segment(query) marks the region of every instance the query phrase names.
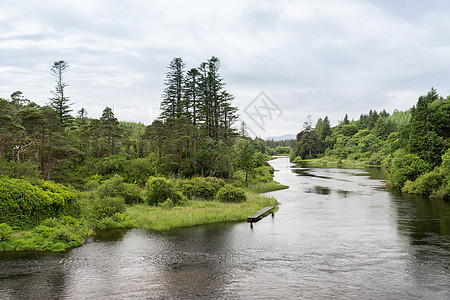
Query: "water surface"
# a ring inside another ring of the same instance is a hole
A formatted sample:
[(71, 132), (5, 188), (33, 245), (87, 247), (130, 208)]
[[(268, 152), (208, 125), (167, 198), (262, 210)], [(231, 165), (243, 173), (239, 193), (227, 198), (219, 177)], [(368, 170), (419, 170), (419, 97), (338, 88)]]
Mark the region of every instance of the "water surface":
[(275, 180), (288, 185), (289, 189), (271, 193), (281, 204), (274, 218), (270, 216), (255, 224), (253, 229), (246, 223), (217, 224), (179, 229), (159, 233), (136, 229), (127, 231), (119, 230), (103, 232), (90, 240), (83, 246), (64, 253), (37, 253), (33, 252), (0, 254), (0, 299), (186, 299), (190, 298), (213, 299), (396, 299), (450, 299), (450, 205), (441, 201), (432, 201), (417, 197), (407, 197), (390, 193), (383, 187), (383, 175), (379, 169), (358, 170), (342, 169), (293, 168), (286, 158), (278, 158), (270, 163), (277, 169)]

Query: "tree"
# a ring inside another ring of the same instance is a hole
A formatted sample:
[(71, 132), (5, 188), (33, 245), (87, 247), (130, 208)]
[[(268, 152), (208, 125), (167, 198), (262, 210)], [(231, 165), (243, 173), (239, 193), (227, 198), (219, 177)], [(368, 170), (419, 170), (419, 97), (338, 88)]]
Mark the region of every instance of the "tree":
[(88, 114), (85, 108), (82, 107), (77, 113), (78, 113), (77, 118), (77, 123), (80, 125), (86, 125), (88, 120)]
[(184, 78), (184, 72), (185, 64), (181, 57), (175, 57), (170, 63), (168, 68), (169, 70), (166, 75), (165, 85), (166, 87), (163, 93), (163, 99), (161, 103), (161, 117), (164, 121), (168, 118), (173, 118), (180, 117), (188, 112), (182, 110), (187, 108), (183, 106), (182, 98), (183, 94)]
[(252, 145), (250, 141), (246, 140), (245, 140), (239, 153), (238, 160), (237, 159), (238, 168), (243, 170), (246, 174), (246, 178), (245, 181), (248, 182), (248, 173), (249, 173), (253, 170), (254, 166), (254, 150)]
[(117, 141), (121, 136), (122, 131), (119, 127), (119, 122), (114, 116), (112, 109), (107, 106), (104, 110), (100, 119), (100, 126), (103, 139), (107, 146), (108, 151), (108, 155), (115, 154), (115, 150)]
[(411, 110), (412, 117), (408, 148), (411, 153), (418, 154), (421, 158), (427, 150), (427, 138), (426, 138), (428, 130), (427, 120), (428, 116), (428, 106), (429, 100), (425, 96), (420, 96), (416, 105)]
[(22, 107), (27, 104), (31, 102), (30, 101), (24, 97), (22, 92), (21, 91), (17, 91), (11, 94), (12, 105), (13, 104), (17, 107), (17, 111), (19, 111), (21, 107)]
[(50, 105), (55, 111), (63, 127), (67, 126), (69, 122), (71, 109), (70, 108), (69, 98), (65, 94), (65, 90), (68, 85), (63, 81), (63, 75), (66, 71), (69, 66), (67, 62), (61, 60), (54, 63), (50, 70), (52, 74), (56, 80), (56, 84), (55, 91), (52, 91), (53, 97), (49, 99), (51, 100)]
[(184, 109), (188, 113), (188, 117), (192, 119), (192, 123), (194, 126), (198, 123), (199, 97), (200, 99), (199, 92), (200, 94), (199, 85), (199, 78), (200, 74), (197, 68), (192, 68), (187, 72), (186, 77), (184, 89), (184, 99), (183, 103)]

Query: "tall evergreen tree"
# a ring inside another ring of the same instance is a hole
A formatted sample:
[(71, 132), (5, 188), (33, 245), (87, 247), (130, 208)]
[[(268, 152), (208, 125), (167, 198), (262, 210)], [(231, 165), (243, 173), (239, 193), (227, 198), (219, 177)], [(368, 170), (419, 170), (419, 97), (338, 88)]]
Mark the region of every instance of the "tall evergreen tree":
[(108, 151), (108, 155), (115, 154), (115, 151), (118, 139), (121, 137), (122, 129), (118, 127), (119, 121), (115, 117), (113, 112), (111, 108), (107, 107), (104, 110), (100, 119), (100, 126), (103, 138), (106, 144)]
[(428, 148), (427, 143), (427, 138), (426, 138), (428, 130), (427, 125), (428, 110), (428, 106), (429, 100), (425, 96), (420, 96), (416, 105), (411, 110), (411, 116), (412, 114), (410, 132), (408, 148), (411, 153), (417, 154), (422, 158)]
[(51, 72), (56, 80), (56, 84), (55, 91), (52, 91), (53, 97), (50, 98), (51, 102), (50, 103), (51, 106), (55, 111), (60, 120), (61, 123), (64, 127), (68, 125), (70, 118), (70, 112), (72, 111), (70, 108), (69, 98), (65, 94), (65, 90), (68, 85), (63, 81), (63, 75), (67, 70), (70, 65), (66, 62), (62, 60), (54, 63), (51, 68)]
[(166, 75), (165, 85), (166, 87), (163, 93), (163, 99), (161, 103), (161, 117), (164, 121), (168, 118), (172, 118), (181, 117), (185, 113), (183, 110), (183, 96), (184, 76), (184, 72), (185, 64), (181, 57), (175, 57), (170, 63), (168, 68), (169, 70)]
[(192, 68), (187, 72), (186, 77), (184, 91), (184, 103), (183, 101), (184, 110), (188, 113), (186, 117), (191, 118), (193, 126), (197, 125), (198, 121), (199, 100), (200, 100), (199, 80), (200, 74), (197, 68)]

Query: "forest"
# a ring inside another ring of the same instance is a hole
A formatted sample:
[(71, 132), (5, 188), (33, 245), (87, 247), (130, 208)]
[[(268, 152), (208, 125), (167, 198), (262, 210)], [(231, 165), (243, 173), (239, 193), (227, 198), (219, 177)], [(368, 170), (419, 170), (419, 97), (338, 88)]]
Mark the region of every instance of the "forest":
[[(252, 139), (234, 129), (233, 125), (237, 118), (237, 108), (232, 105), (233, 97), (225, 88), (225, 83), (219, 72), (220, 59), (213, 57), (188, 71), (182, 58), (174, 58), (169, 64), (162, 96), (160, 117), (147, 126), (141, 123), (119, 121), (111, 108), (106, 107), (99, 119), (91, 118), (83, 107), (73, 116), (64, 75), (70, 68), (66, 61), (57, 61), (50, 67), (56, 84), (48, 105), (40, 106), (26, 98), (21, 91), (13, 92), (9, 99), (0, 98), (0, 249), (2, 244), (1, 232), (33, 228), (36, 236), (27, 238), (42, 241), (34, 244), (3, 245), (8, 249), (53, 249), (55, 243), (44, 244), (50, 235), (60, 243), (61, 250), (81, 243), (81, 238), (96, 228), (119, 227), (169, 228), (175, 226), (185, 226), (196, 222), (240, 220), (267, 203), (275, 204), (275, 200), (257, 196), (256, 192), (286, 188), (273, 182), (273, 168), (268, 165), (263, 141)], [(187, 218), (192, 207), (200, 207), (212, 214), (199, 216), (199, 220), (188, 219), (182, 224), (169, 224), (170, 215), (158, 225), (152, 218), (163, 215), (161, 209), (177, 208), (178, 219)], [(202, 202), (198, 199), (210, 201), (206, 208)], [(224, 208), (221, 203), (233, 202)], [(150, 209), (145, 216), (141, 212)], [(151, 207), (160, 209), (156, 212)]]
[(324, 165), (341, 165), (351, 162), (358, 162), (370, 166), (380, 166), (386, 169), (389, 173), (387, 185), (396, 190), (408, 193), (424, 195), (448, 200), (450, 195), (450, 96), (444, 98), (438, 94), (437, 90), (432, 88), (427, 94), (419, 97), (415, 106), (406, 111), (394, 111), (391, 115), (384, 110), (380, 112), (371, 109), (368, 114), (361, 114), (358, 120), (350, 121), (347, 114), (337, 126), (331, 127), (328, 117), (320, 118), (314, 127), (310, 119), (304, 123), (302, 131), (297, 134), (297, 142), (291, 153), (291, 161), (300, 162), (304, 160), (315, 159), (315, 164)]
[(450, 157), (450, 97), (442, 98), (433, 87), (426, 95), (419, 97), (417, 104), (408, 111), (379, 112), (372, 110), (351, 122), (347, 116), (336, 126), (332, 127), (328, 118), (319, 119), (314, 127), (309, 116), (296, 140), (277, 142), (248, 137), (243, 123), (237, 131), (238, 108), (233, 105), (234, 96), (225, 89), (226, 84), (220, 73), (220, 59), (213, 57), (193, 68), (188, 68), (182, 58), (176, 57), (168, 65), (160, 107), (161, 115), (150, 124), (118, 121), (110, 107), (105, 107), (100, 118), (91, 118), (85, 108), (78, 110), (74, 117), (64, 75), (71, 69), (66, 61), (56, 61), (50, 69), (56, 84), (47, 105), (41, 106), (30, 100), (20, 91), (13, 92), (9, 98), (0, 98), (0, 250), (62, 250), (82, 244), (83, 238), (99, 228), (138, 227), (160, 230), (209, 222), (242, 220), (255, 211), (267, 205), (276, 205), (276, 199), (258, 196), (259, 192), (287, 188), (272, 181), (274, 170), (267, 162), (273, 155), (290, 155), (292, 163), (312, 162), (322, 166), (341, 166), (349, 162), (385, 168), (389, 173), (387, 185), (396, 190), (448, 200), (450, 193), (449, 175)]

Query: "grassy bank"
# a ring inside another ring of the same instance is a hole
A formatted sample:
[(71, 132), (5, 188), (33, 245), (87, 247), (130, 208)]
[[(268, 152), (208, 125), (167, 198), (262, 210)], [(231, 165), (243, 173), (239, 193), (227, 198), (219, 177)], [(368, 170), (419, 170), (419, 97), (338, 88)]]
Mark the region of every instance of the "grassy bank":
[(246, 190), (255, 193), (260, 194), (268, 192), (280, 190), (289, 188), (288, 186), (280, 184), (280, 183), (273, 181), (269, 182), (263, 183), (256, 183), (244, 189)]
[(367, 162), (369, 161), (365, 161), (345, 160), (347, 159), (342, 160), (331, 157), (322, 157), (324, 158), (314, 159), (309, 159), (300, 161), (298, 164), (302, 166), (309, 167), (315, 167), (338, 168), (363, 168), (372, 166)]
[(231, 222), (244, 221), (250, 215), (266, 206), (277, 206), (278, 202), (275, 198), (259, 195), (261, 193), (288, 188), (275, 182), (253, 184), (246, 188), (247, 201), (240, 203), (225, 203), (214, 200), (189, 200), (181, 206), (170, 208), (142, 204), (128, 205), (124, 213), (116, 213), (112, 216), (102, 217), (93, 214), (87, 199), (80, 200), (85, 211), (79, 218), (67, 216), (46, 219), (34, 228), (26, 230), (16, 231), (6, 240), (0, 242), (0, 251), (64, 251), (70, 248), (81, 246), (85, 238), (95, 233), (97, 229), (118, 228), (141, 228), (155, 230), (167, 230), (178, 227), (185, 227), (220, 222)]
[(159, 230), (168, 230), (172, 228), (192, 226), (219, 222), (245, 221), (247, 217), (265, 206), (275, 206), (278, 204), (276, 199), (263, 196), (247, 191), (247, 201), (240, 203), (224, 203), (216, 201), (192, 200), (188, 201), (184, 206), (171, 208), (154, 207), (143, 204), (131, 206), (127, 208), (127, 213), (130, 217), (135, 222), (137, 227), (146, 229)]

